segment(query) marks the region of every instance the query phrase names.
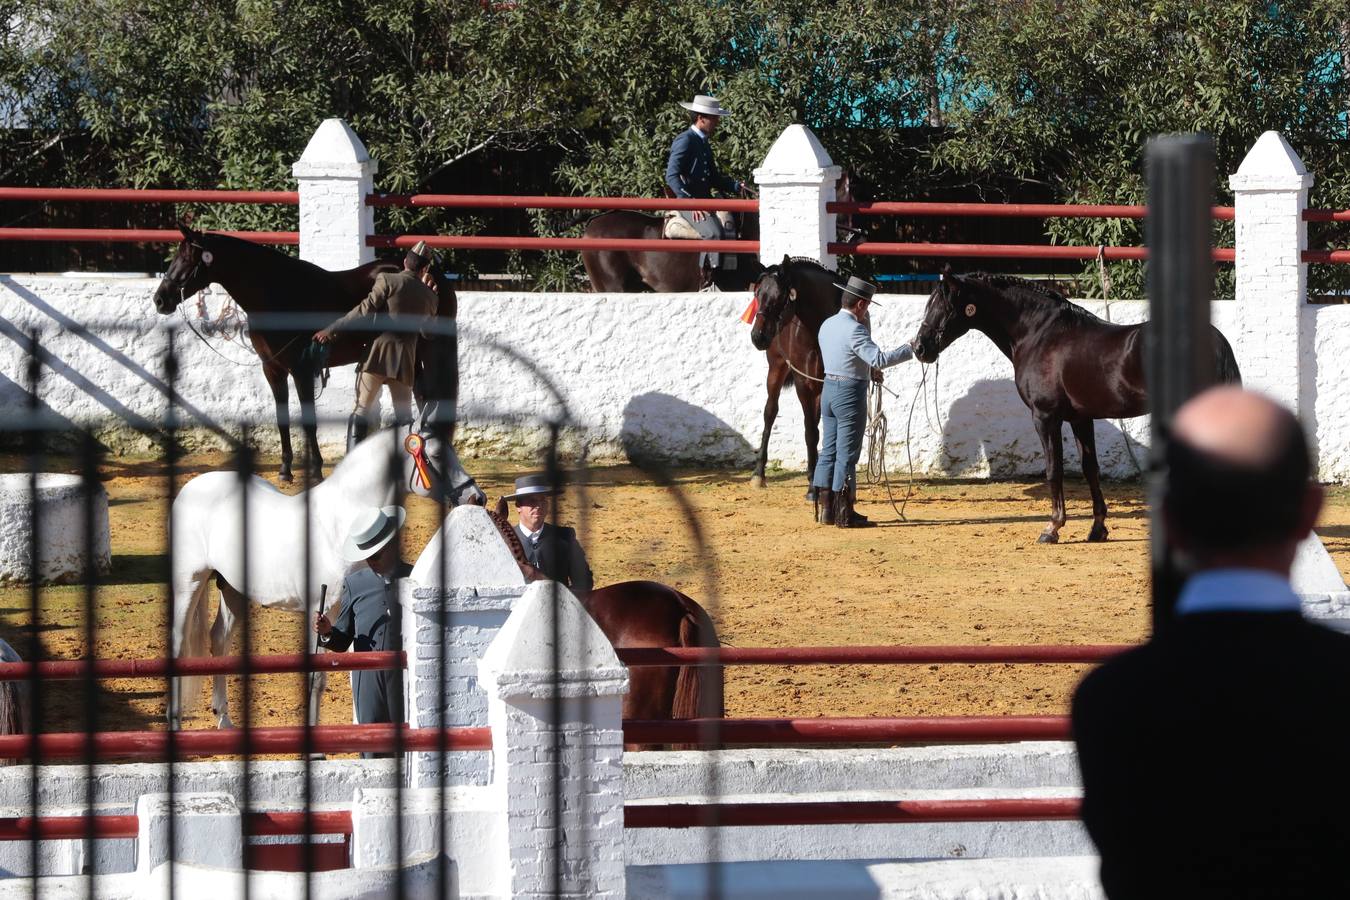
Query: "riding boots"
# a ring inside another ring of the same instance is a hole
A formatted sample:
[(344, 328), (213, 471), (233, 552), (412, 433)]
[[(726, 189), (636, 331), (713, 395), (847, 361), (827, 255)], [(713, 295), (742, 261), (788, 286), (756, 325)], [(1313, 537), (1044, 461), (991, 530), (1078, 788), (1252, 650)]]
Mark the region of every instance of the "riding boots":
[(874, 523), (854, 511), (854, 499), (850, 484), (846, 484), (843, 490), (834, 493), (834, 524), (838, 527), (845, 528), (876, 527)]
[(818, 524), (827, 525), (834, 523), (834, 513), (833, 504), (834, 492), (829, 488), (821, 487), (817, 489), (814, 505), (815, 519)]
[(348, 424), (347, 451), (349, 452), (358, 444), (365, 439), (369, 432), (370, 423), (363, 413), (353, 413), (349, 418)]

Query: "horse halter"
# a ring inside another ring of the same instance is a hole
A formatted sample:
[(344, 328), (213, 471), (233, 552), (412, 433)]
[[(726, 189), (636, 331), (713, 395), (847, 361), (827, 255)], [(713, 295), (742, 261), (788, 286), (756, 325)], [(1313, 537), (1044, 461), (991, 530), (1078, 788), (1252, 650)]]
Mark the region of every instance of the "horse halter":
[(201, 273), (204, 268), (212, 263), (213, 259), (212, 253), (201, 244), (188, 241), (187, 245), (194, 248), (198, 251), (196, 261), (186, 276), (181, 279), (178, 286), (180, 295), (180, 305), (186, 301), (188, 294), (185, 286), (196, 279)]

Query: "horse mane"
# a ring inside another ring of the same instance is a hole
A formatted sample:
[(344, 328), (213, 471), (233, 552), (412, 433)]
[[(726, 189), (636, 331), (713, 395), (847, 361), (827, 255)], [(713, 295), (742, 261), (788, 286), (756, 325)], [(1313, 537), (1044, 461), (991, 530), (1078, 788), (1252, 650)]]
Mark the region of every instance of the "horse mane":
[[(811, 257), (799, 256), (793, 256), (788, 258), (786, 265), (792, 266), (801, 264), (813, 267), (829, 275), (838, 276), (838, 271), (834, 269), (830, 269)], [(774, 274), (784, 268), (784, 263), (780, 262), (766, 267), (761, 275)]]
[(992, 288), (1016, 292), (1026, 296), (1030, 299), (1038, 300), (1049, 304), (1054, 308), (1073, 314), (1092, 321), (1102, 321), (1099, 317), (1080, 305), (1074, 303), (1061, 291), (1044, 283), (1016, 276), (983, 272), (973, 272), (960, 277), (976, 280)]

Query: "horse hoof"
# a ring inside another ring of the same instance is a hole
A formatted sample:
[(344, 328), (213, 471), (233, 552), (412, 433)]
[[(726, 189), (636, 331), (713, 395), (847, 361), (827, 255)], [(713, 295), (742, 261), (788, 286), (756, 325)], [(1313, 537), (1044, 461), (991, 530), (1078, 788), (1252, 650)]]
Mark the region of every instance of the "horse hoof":
[(287, 470), (280, 470), (278, 477), (279, 481), (289, 483), (294, 482), (294, 477), (291, 471)]
[(1049, 544), (1054, 544), (1058, 543), (1059, 538), (1057, 533), (1042, 533), (1037, 540), (1038, 543)]
[(1087, 542), (1105, 542), (1108, 537), (1108, 529), (1103, 524), (1094, 524), (1087, 538)]
[(759, 488), (761, 489), (766, 487), (765, 476), (757, 474), (752, 476), (750, 483), (752, 487)]

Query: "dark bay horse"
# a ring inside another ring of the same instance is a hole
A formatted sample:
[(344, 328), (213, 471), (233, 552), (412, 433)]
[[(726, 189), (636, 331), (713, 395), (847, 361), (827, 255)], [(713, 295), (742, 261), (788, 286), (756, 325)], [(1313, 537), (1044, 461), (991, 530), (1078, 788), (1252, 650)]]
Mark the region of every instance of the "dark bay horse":
[[(313, 415), (315, 370), (303, 355), (314, 332), (354, 307), (366, 297), (379, 273), (399, 271), (399, 263), (375, 261), (350, 270), (333, 272), (271, 248), (234, 237), (180, 227), (184, 238), (153, 298), (159, 313), (169, 315), (185, 300), (210, 284), (220, 284), (246, 314), (308, 314), (314, 321), (299, 320), (293, 325), (267, 325), (249, 328), (249, 338), (259, 358), (274, 399), (282, 452), (280, 480), (293, 481), (287, 377), (292, 377), (304, 412), (303, 422), (313, 477), (322, 478), (322, 462)], [(353, 331), (339, 332), (332, 344), (326, 365), (334, 367), (353, 364), (364, 360), (372, 334)], [(457, 299), (449, 284), (438, 277), (439, 317), (454, 319)], [(429, 342), (422, 340), (418, 351), (425, 350)], [(419, 366), (427, 361), (419, 351)], [(433, 338), (438, 349), (445, 343)]]
[[(700, 290), (702, 275), (698, 252), (590, 250), (581, 253), (593, 292), (694, 292)], [(596, 215), (588, 221), (583, 236), (589, 239), (663, 239), (664, 217), (633, 211), (619, 210)], [(755, 253), (735, 253), (736, 265), (731, 270), (720, 266), (712, 272), (713, 283), (722, 291), (745, 291), (763, 269)], [(755, 240), (759, 238), (758, 215), (748, 213), (737, 217), (739, 239)]]
[[(696, 601), (671, 587), (653, 581), (626, 581), (600, 588), (578, 598), (615, 648), (716, 647), (720, 645), (712, 619)], [(680, 666), (640, 666), (629, 670), (630, 686), (621, 706), (623, 719), (654, 719), (721, 718), (725, 715), (723, 675), (720, 667)], [(510, 524), (502, 501), (489, 514), (527, 580), (542, 580), (544, 575), (528, 563), (517, 532)], [(628, 745), (628, 749), (645, 749), (643, 745)]]
[(750, 339), (757, 349), (766, 350), (768, 359), (767, 396), (764, 412), (764, 427), (758, 456), (751, 483), (763, 488), (770, 436), (778, 411), (780, 393), (788, 383), (794, 384), (803, 411), (807, 457), (808, 499), (814, 499), (815, 489), (810, 483), (818, 455), (820, 408), (824, 373), (817, 335), (823, 322), (840, 310), (841, 291), (833, 285), (839, 276), (813, 260), (785, 257), (782, 262), (768, 268), (753, 287), (755, 312)]
[[(1019, 278), (981, 274), (958, 275), (946, 274), (930, 296), (914, 348), (917, 359), (930, 364), (956, 339), (971, 329), (985, 333), (1013, 363), (1015, 387), (1032, 414), (1046, 457), (1047, 477), (1052, 499), (1052, 517), (1038, 541), (1053, 544), (1066, 520), (1063, 492), (1062, 426), (1066, 421), (1074, 432), (1093, 503), (1094, 521), (1087, 540), (1105, 541), (1107, 508), (1100, 488), (1093, 420), (1136, 417), (1148, 412), (1142, 348), (1149, 324), (1115, 325), (1102, 320), (1050, 288)], [(1212, 329), (1215, 383), (1240, 383), (1242, 379), (1230, 344), (1217, 329)]]

